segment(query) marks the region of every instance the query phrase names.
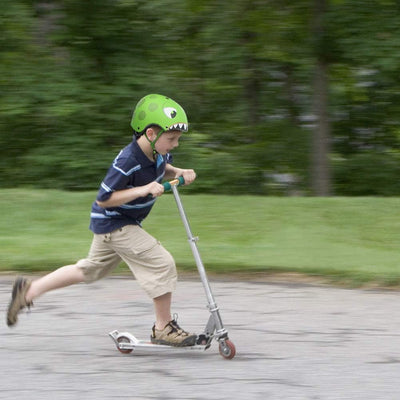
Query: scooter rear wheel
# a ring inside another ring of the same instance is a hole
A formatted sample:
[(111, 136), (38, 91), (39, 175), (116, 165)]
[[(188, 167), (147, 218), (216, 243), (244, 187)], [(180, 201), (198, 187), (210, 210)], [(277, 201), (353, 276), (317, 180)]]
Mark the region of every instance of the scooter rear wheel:
[[(125, 336), (121, 336), (117, 338), (117, 342), (120, 343), (130, 343), (130, 341), (128, 337)], [(134, 350), (132, 349), (121, 349), (118, 345), (118, 350), (123, 354), (129, 354)]]
[(222, 343), (222, 340), (219, 344), (219, 351), (222, 357), (226, 359), (231, 359), (235, 356), (236, 352), (236, 350), (234, 344), (229, 340), (224, 340)]

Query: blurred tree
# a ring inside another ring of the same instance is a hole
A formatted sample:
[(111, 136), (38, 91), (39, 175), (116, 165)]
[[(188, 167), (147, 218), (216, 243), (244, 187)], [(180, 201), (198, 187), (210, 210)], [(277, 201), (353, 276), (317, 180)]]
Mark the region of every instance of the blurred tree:
[(331, 135), (331, 126), (328, 111), (329, 85), (329, 67), (331, 52), (325, 20), (327, 13), (327, 0), (314, 0), (314, 6), (313, 29), (315, 56), (314, 101), (314, 113), (316, 121), (313, 131), (312, 150), (312, 183), (313, 193), (318, 196), (329, 196), (331, 193), (331, 169), (330, 164), (331, 144), (332, 140)]
[[(188, 50), (187, 56), (182, 60), (188, 85), (185, 91), (195, 95), (186, 102), (195, 106), (195, 129), (211, 133), (206, 146), (213, 149), (215, 154), (231, 154), (232, 163), (223, 165), (230, 177), (244, 169), (247, 173), (247, 188), (253, 192), (265, 193), (267, 189), (263, 183), (267, 174), (291, 172), (303, 177), (307, 171), (308, 145), (308, 133), (300, 126), (300, 116), (304, 111), (304, 105), (299, 100), (302, 90), (300, 83), (304, 62), (300, 62), (305, 47), (304, 42), (309, 36), (303, 26), (309, 15), (309, 9), (302, 4), (282, 6), (279, 2), (251, 1), (238, 0), (234, 2), (222, 0), (212, 2), (203, 0), (190, 3), (188, 30), (183, 33), (180, 43)], [(215, 156), (214, 161), (218, 163), (219, 158)], [(213, 169), (220, 168), (217, 163)]]
[[(399, 129), (400, 123), (399, 93), (400, 87), (399, 53), (397, 49), (400, 36), (400, 6), (397, 1), (385, 0), (370, 2), (362, 0), (348, 1), (335, 1), (329, 12), (329, 31), (334, 39), (336, 63), (331, 67), (331, 103), (335, 158), (335, 182), (338, 193), (348, 194), (357, 192), (352, 186), (356, 181), (359, 188), (361, 182), (366, 183), (358, 193), (368, 194), (366, 187), (370, 186), (369, 194), (400, 194), (397, 185), (392, 184), (390, 179), (382, 180), (387, 186), (384, 191), (381, 184), (371, 185), (371, 172), (370, 168), (361, 168), (357, 172), (354, 165), (365, 166), (369, 163), (372, 167), (378, 169), (377, 174), (392, 176), (400, 166), (398, 156), (400, 145)], [(382, 162), (386, 158), (388, 162)]]
[[(132, 133), (129, 124), (132, 108), (140, 97), (150, 92), (165, 93), (183, 104), (189, 115), (192, 133), (184, 138), (185, 143), (176, 152), (177, 163), (197, 168), (200, 178), (189, 190), (220, 192), (277, 193), (274, 180), (289, 177), (302, 192), (320, 195), (350, 193), (349, 182), (362, 180), (362, 174), (355, 175), (354, 165), (364, 165), (369, 157), (372, 163), (386, 156), (392, 161), (378, 163), (391, 177), (399, 158), (399, 54), (396, 47), (400, 38), (399, 5), (393, 0), (368, 1), (364, 0), (269, 0), (153, 0), (86, 0), (4, 0), (0, 15), (0, 152), (0, 181), (3, 186), (28, 184), (69, 189), (91, 189), (96, 188), (115, 152), (129, 141)], [(384, 194), (399, 194), (399, 188), (387, 179)], [(334, 166), (333, 182), (330, 174), (330, 160)], [(364, 186), (358, 193), (369, 193)]]

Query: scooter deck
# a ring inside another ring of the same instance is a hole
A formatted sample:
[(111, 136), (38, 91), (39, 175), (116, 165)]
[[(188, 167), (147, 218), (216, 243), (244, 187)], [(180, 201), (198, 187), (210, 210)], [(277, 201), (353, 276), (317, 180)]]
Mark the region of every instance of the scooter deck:
[(129, 352), (136, 349), (159, 351), (193, 350), (204, 351), (210, 346), (203, 345), (199, 345), (179, 347), (171, 346), (169, 345), (155, 344), (149, 341), (137, 339), (135, 336), (128, 332), (119, 332), (118, 330), (115, 330), (109, 333), (109, 335), (113, 340), (118, 349), (123, 352)]

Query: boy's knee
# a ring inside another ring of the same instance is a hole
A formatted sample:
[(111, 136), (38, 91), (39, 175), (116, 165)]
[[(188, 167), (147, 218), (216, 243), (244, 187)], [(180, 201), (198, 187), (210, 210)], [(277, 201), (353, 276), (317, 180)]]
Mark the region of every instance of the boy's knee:
[(87, 259), (82, 259), (77, 262), (76, 267), (81, 271), (83, 278), (83, 282), (88, 284), (96, 281), (107, 275), (107, 271), (104, 271), (104, 269), (99, 267), (96, 263), (92, 262)]

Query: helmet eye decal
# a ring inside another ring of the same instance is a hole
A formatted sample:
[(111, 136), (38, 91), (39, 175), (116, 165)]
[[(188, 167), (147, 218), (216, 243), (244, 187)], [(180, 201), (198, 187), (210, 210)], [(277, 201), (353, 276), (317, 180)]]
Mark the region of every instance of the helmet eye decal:
[(164, 113), (167, 117), (172, 119), (176, 117), (177, 113), (177, 110), (175, 108), (171, 107), (167, 107), (163, 109)]

